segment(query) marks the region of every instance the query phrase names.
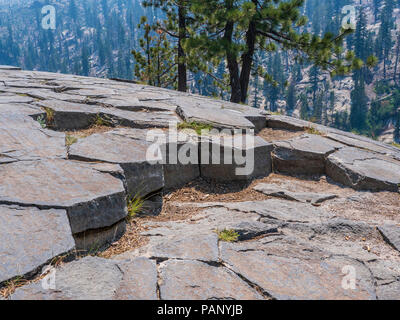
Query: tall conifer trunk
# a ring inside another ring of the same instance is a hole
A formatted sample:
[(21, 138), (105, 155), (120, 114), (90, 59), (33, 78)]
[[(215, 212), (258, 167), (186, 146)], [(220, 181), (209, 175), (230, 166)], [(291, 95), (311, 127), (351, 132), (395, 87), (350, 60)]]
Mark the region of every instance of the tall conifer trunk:
[(256, 34), (256, 25), (254, 21), (251, 21), (248, 30), (246, 34), (246, 40), (247, 50), (242, 56), (242, 66), (240, 78), (240, 86), (241, 92), (240, 103), (246, 103), (247, 97), (250, 78), (251, 70), (253, 63), (253, 59), (255, 50)]
[(182, 92), (187, 92), (187, 69), (185, 59), (185, 53), (182, 46), (182, 42), (186, 37), (186, 14), (184, 5), (181, 0), (178, 11), (179, 29), (178, 52), (178, 90)]

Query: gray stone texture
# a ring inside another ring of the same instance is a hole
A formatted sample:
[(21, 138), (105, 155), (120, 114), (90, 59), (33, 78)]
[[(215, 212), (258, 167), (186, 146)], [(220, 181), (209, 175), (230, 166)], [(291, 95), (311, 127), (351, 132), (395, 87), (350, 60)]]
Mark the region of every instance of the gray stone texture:
[(398, 192), (400, 183), (400, 161), (395, 160), (359, 149), (358, 148), (344, 148), (330, 155), (327, 159), (326, 172), (333, 180), (358, 190), (389, 191)]
[(306, 135), (286, 141), (279, 141), (274, 144), (275, 147), (272, 154), (273, 166), (274, 170), (278, 172), (292, 174), (315, 175), (320, 175), (325, 173), (325, 160), (327, 156), (343, 146), (339, 143), (330, 140), (317, 135), (305, 134)]
[(68, 252), (75, 248), (75, 244), (73, 239), (67, 214), (65, 210), (42, 210), (32, 207), (28, 207), (8, 206), (0, 205), (0, 283), (20, 275), (24, 275), (35, 272), (40, 267), (49, 261), (54, 257)]

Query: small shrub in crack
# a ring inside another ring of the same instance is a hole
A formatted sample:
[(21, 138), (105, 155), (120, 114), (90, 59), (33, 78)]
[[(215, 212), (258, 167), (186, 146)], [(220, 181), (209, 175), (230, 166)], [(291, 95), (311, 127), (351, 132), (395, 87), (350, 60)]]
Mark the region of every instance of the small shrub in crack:
[(39, 124), (40, 124), (43, 129), (47, 127), (46, 121), (44, 116), (42, 115), (40, 116), (36, 119)]
[(94, 122), (94, 126), (97, 127), (104, 126), (113, 127), (114, 125), (114, 124), (111, 120), (107, 120), (102, 117), (101, 115), (97, 114)]
[(195, 122), (184, 122), (178, 124), (178, 129), (180, 130), (187, 129), (191, 129), (195, 131), (198, 135), (201, 135), (203, 130), (207, 131), (211, 131), (213, 128), (211, 125), (207, 124), (199, 123)]
[(71, 146), (72, 145), (78, 141), (79, 140), (75, 137), (70, 135), (66, 135), (65, 139), (65, 143), (67, 147)]
[(4, 283), (4, 287), (3, 285), (0, 289), (0, 296), (1, 296), (5, 299), (7, 299), (11, 294), (15, 292), (16, 289), (25, 285), (28, 284), (29, 281), (23, 277), (22, 276), (18, 276)]
[(46, 113), (47, 123), (51, 124), (52, 123), (54, 122), (54, 117), (55, 113), (53, 109), (46, 107), (44, 107), (44, 109)]
[(310, 127), (305, 130), (308, 134), (320, 135), (321, 136), (324, 134), (322, 133), (313, 127)]
[(137, 194), (135, 195), (129, 199), (128, 204), (128, 216), (129, 218), (133, 218), (140, 212), (143, 207), (144, 203), (144, 199)]
[(238, 241), (239, 237), (239, 235), (235, 230), (229, 229), (225, 229), (221, 231), (218, 231), (217, 229), (217, 235), (218, 233), (219, 240), (227, 242), (234, 242)]

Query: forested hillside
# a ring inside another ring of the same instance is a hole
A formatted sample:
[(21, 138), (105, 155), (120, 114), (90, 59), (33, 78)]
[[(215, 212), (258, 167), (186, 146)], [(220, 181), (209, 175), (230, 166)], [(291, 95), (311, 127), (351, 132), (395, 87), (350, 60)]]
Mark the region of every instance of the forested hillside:
[[(357, 25), (354, 33), (345, 39), (345, 49), (354, 50), (358, 57), (365, 60), (372, 55), (377, 57), (379, 62), (374, 69), (363, 67), (349, 75), (331, 78), (329, 74), (309, 63), (297, 61), (292, 51), (279, 50), (271, 51), (258, 49), (255, 53), (255, 69), (262, 65), (274, 81), (268, 81), (253, 72), (250, 81), (250, 88), (247, 102), (252, 106), (290, 115), (350, 131), (354, 131), (390, 142), (400, 142), (400, 65), (400, 2), (395, 0), (307, 0), (300, 12), (308, 17), (307, 31), (320, 35), (329, 32), (337, 33), (340, 29), (343, 17), (342, 8), (349, 4), (356, 6)], [(138, 59), (130, 53), (134, 48), (139, 53), (144, 51), (142, 38), (146, 35), (144, 27), (138, 28), (142, 15), (146, 16), (150, 25), (158, 19), (164, 19), (164, 14), (151, 6), (144, 8), (139, 0), (33, 1), (1, 0), (0, 5), (0, 64), (18, 65), (28, 70), (38, 70), (104, 77), (132, 79), (137, 78), (134, 71)], [(188, 74), (189, 90), (200, 94), (217, 96), (228, 99), (230, 93), (217, 86), (216, 79), (225, 79), (228, 71), (223, 63), (209, 75), (199, 72)], [(45, 3), (56, 7), (57, 21), (55, 30), (44, 30), (41, 26), (43, 15), (41, 11)], [(174, 43), (174, 37), (165, 37), (164, 41)], [(175, 87), (168, 80), (162, 86)]]

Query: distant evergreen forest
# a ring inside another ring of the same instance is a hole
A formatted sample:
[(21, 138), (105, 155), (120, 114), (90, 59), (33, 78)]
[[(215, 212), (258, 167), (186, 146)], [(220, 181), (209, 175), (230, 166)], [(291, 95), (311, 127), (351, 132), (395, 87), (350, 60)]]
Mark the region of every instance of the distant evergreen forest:
[[(258, 48), (254, 53), (254, 70), (261, 65), (272, 79), (267, 79), (255, 72), (251, 73), (247, 101), (250, 105), (351, 131), (382, 139), (388, 142), (400, 143), (400, 0), (306, 0), (301, 11), (309, 20), (305, 27), (310, 32), (321, 36), (327, 32), (337, 33), (340, 29), (343, 17), (342, 8), (346, 5), (353, 5), (357, 7), (355, 31), (344, 39), (346, 49), (353, 50), (356, 56), (365, 61), (371, 56), (378, 58), (378, 64), (373, 68), (363, 67), (346, 76), (336, 76), (332, 80), (328, 73), (310, 63), (295, 60), (292, 50), (263, 50)], [(172, 19), (167, 13), (153, 6), (143, 6), (142, 0), (92, 0), (80, 1), (72, 0), (48, 1), (0, 0), (0, 64), (17, 65), (25, 69), (77, 74), (81, 75), (147, 81), (140, 77), (140, 56), (146, 51), (146, 45), (164, 46), (164, 60), (177, 58), (167, 53), (167, 46), (176, 46), (176, 39), (165, 33), (157, 39), (157, 28), (146, 31), (145, 25), (153, 26), (157, 21)], [(195, 93), (229, 99), (230, 91), (218, 83), (218, 79), (227, 79), (227, 64), (223, 62), (206, 74), (199, 70), (187, 73), (188, 90)], [(41, 10), (46, 3), (56, 7), (56, 30), (44, 30), (41, 26), (43, 16)], [(172, 74), (162, 73), (165, 79), (153, 84), (173, 89), (177, 87)], [(146, 37), (154, 32), (156, 41), (146, 43)], [(142, 21), (141, 16), (147, 16), (147, 21)], [(131, 54), (133, 49), (137, 55)]]

